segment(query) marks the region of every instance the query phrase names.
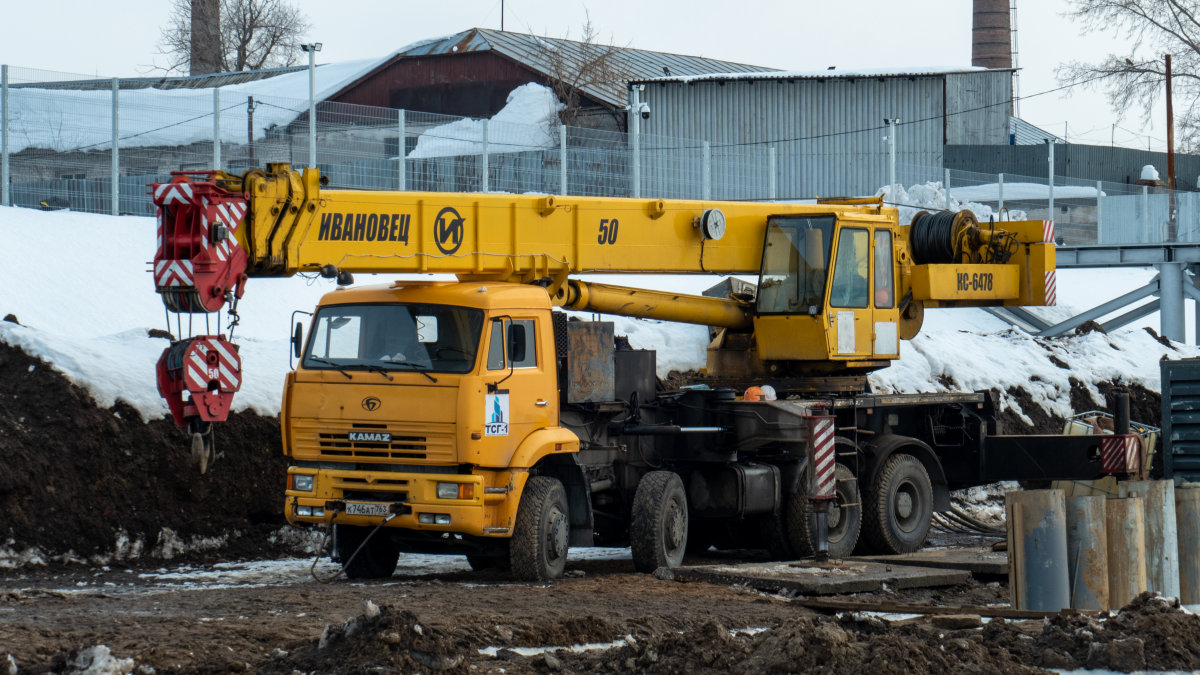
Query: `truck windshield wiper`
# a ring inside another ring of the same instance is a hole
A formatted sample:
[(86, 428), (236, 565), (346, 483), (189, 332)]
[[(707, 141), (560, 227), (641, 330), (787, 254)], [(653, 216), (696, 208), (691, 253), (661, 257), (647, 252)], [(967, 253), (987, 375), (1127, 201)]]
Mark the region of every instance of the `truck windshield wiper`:
[(433, 376), (424, 370), (418, 370), (423, 367), (419, 364), (405, 361), (403, 362), (398, 361), (391, 364), (395, 367), (406, 367), (420, 373), (428, 378), (432, 382), (436, 383), (437, 379)]
[(395, 379), (387, 373), (386, 369), (378, 365), (369, 363), (367, 364), (362, 364), (363, 367), (372, 372), (377, 372), (384, 376), (387, 380), (392, 381)]
[(341, 365), (329, 360), (322, 358), (313, 356), (309, 356), (308, 359), (315, 362), (329, 365), (336, 369), (348, 379), (353, 379), (351, 374)]

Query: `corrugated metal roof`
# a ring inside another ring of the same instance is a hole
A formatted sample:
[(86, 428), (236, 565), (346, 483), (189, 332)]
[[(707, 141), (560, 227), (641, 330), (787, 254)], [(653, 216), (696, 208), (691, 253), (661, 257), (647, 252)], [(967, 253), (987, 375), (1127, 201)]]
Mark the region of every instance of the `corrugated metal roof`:
[[(122, 89), (143, 89), (147, 88), (168, 89), (197, 89), (218, 87), (260, 80), (302, 70), (307, 70), (307, 65), (266, 69), (207, 74), (194, 76), (118, 78)], [(112, 87), (112, 78), (11, 84), (10, 88), (23, 88), (78, 90), (106, 90)]]
[(1011, 73), (1012, 69), (991, 69), (972, 67), (949, 66), (947, 67), (934, 67), (866, 69), (838, 70), (834, 68), (816, 71), (785, 71), (761, 69), (756, 71), (709, 72), (698, 74), (673, 73), (670, 77), (656, 76), (645, 79), (630, 81), (638, 84), (653, 83), (676, 83), (715, 82), (745, 80), (816, 80), (839, 79), (869, 79), (927, 77), (940, 77), (953, 74), (971, 74), (1001, 70)]
[(1040, 145), (1051, 139), (1054, 143), (1065, 143), (1066, 141), (1059, 137), (1015, 116), (1010, 116), (1009, 132), (1013, 137), (1013, 145)]
[[(407, 57), (489, 51), (508, 57), (550, 78), (554, 78), (553, 67), (549, 55), (555, 52), (561, 53), (566, 67), (575, 68), (590, 60), (589, 56), (610, 48), (601, 44), (588, 44), (572, 40), (479, 28), (473, 28), (465, 32), (439, 39), (426, 41), (402, 50), (379, 67), (383, 67), (398, 59)], [(713, 73), (778, 72), (770, 68), (706, 58), (620, 47), (613, 47), (615, 64), (626, 73), (621, 82), (589, 83), (581, 86), (580, 91), (591, 98), (614, 107), (625, 106), (627, 97), (626, 81), (642, 81), (665, 74), (691, 76)]]

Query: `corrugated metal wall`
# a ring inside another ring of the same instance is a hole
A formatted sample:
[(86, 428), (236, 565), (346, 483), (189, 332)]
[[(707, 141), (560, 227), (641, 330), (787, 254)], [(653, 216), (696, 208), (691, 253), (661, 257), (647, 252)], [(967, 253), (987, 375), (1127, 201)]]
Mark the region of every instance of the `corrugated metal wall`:
[[(1055, 175), (1081, 179), (1133, 184), (1139, 179), (1142, 167), (1150, 163), (1156, 167), (1162, 180), (1166, 180), (1166, 153), (1124, 148), (1071, 144), (1058, 144), (1055, 149)], [(1047, 147), (1042, 145), (948, 145), (945, 149), (945, 165), (947, 169), (987, 173), (1002, 173), (1028, 176), (1043, 177), (1048, 174)], [(1176, 180), (1178, 189), (1194, 189), (1200, 176), (1200, 155), (1175, 154)]]
[(955, 145), (986, 144), (1007, 144), (1011, 106), (1011, 72), (1006, 70), (969, 73), (952, 73), (946, 75), (946, 143)]
[(985, 106), (1009, 98), (1009, 72), (956, 74), (951, 85), (943, 74), (896, 77), (857, 77), (754, 79), (646, 83), (641, 96), (651, 107), (650, 118), (642, 121), (642, 134), (701, 139), (711, 142), (713, 152), (755, 148), (765, 156), (765, 148), (775, 146), (777, 155), (777, 194), (780, 198), (872, 194), (887, 182), (888, 154), (884, 117), (902, 120), (897, 138), (897, 173), (902, 183), (909, 174), (922, 180), (941, 175), (942, 151), (947, 132), (944, 103), (946, 96), (955, 96), (952, 110), (969, 111), (954, 117), (954, 135), (963, 138), (1007, 140), (1007, 105)]

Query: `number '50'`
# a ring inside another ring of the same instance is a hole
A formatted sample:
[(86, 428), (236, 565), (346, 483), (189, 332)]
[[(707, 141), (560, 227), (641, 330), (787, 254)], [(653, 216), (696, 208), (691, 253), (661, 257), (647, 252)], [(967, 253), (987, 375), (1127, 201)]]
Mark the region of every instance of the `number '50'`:
[(615, 244), (618, 234), (619, 223), (617, 219), (602, 219), (599, 226), (598, 243), (602, 245), (607, 244)]

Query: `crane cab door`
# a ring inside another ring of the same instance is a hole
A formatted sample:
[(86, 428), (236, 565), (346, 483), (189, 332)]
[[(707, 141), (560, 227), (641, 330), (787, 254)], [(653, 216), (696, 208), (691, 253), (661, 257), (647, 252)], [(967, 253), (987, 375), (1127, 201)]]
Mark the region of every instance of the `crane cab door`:
[[(485, 437), (494, 442), (500, 441), (509, 454), (533, 431), (558, 424), (558, 409), (554, 394), (556, 390), (554, 362), (545, 358), (546, 349), (554, 347), (552, 341), (547, 344), (540, 318), (514, 315), (493, 318), (488, 326), (485, 380), (487, 384), (484, 406)], [(493, 461), (501, 459), (493, 454)]]
[(898, 339), (895, 288), (895, 267), (893, 257), (893, 237), (890, 229), (852, 226), (839, 228), (829, 291), (829, 355), (834, 358), (898, 357)]

